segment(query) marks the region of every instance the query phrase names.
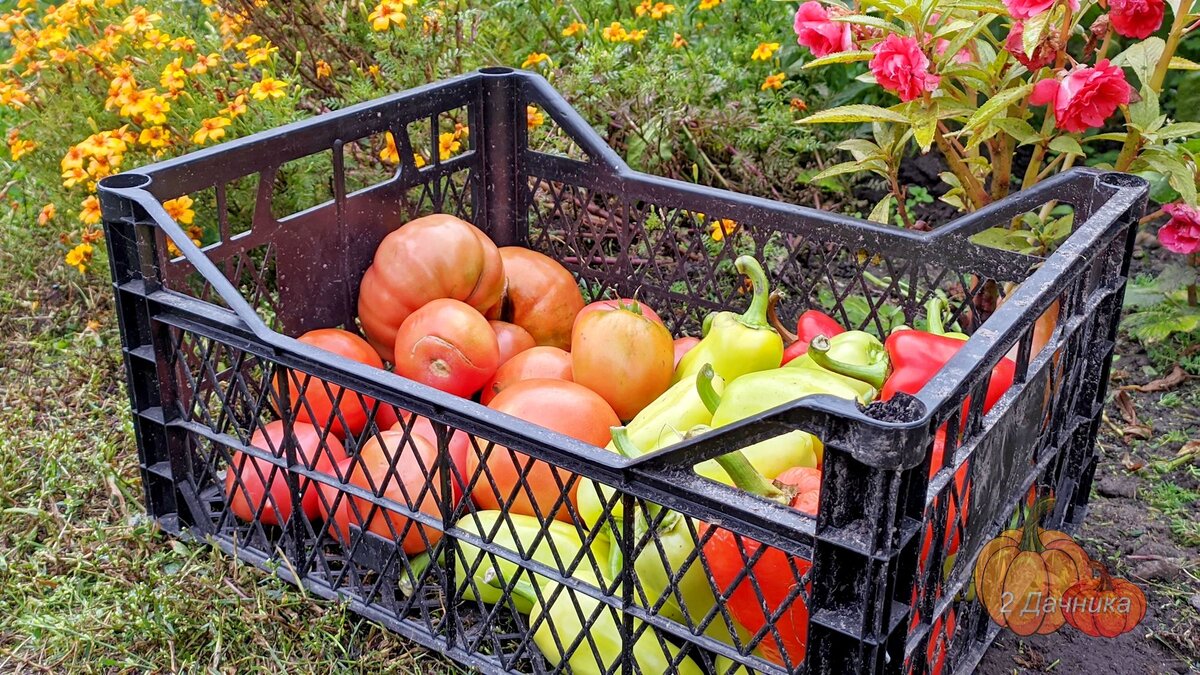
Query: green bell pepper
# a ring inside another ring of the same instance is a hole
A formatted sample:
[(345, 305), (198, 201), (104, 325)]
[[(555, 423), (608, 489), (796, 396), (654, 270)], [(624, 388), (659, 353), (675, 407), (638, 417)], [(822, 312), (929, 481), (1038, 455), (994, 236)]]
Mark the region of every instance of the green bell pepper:
[(767, 318), (769, 287), (766, 275), (758, 261), (751, 256), (742, 255), (735, 260), (737, 270), (751, 279), (754, 289), (751, 305), (742, 316), (729, 311), (717, 313), (706, 318), (703, 339), (680, 359), (673, 381), (677, 382), (699, 371), (706, 363), (711, 364), (717, 374), (729, 382), (748, 373), (776, 368), (781, 365), (784, 349), (782, 337), (772, 328)]

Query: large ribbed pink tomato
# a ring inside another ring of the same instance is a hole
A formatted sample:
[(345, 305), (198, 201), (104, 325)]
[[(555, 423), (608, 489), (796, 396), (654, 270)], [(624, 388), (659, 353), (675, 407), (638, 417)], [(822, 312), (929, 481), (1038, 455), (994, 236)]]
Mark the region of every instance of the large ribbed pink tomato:
[(510, 246), (499, 249), (508, 283), (502, 318), (526, 329), (540, 345), (556, 346), (568, 351), (571, 346), (571, 330), (577, 314), (584, 306), (584, 300), (577, 284), (570, 272), (555, 260), (541, 253), (520, 247)]

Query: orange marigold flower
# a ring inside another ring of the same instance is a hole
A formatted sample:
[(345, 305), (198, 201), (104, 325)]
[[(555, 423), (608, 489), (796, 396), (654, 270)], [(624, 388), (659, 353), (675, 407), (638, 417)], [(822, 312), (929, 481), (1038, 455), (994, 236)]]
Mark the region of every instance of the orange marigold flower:
[(634, 30), (630, 30), (626, 39), (629, 42), (640, 42), (647, 36), (647, 29), (636, 29)]
[(619, 21), (613, 21), (610, 25), (604, 28), (602, 32), (602, 36), (606, 41), (615, 42), (625, 41), (628, 37), (628, 33)]
[(114, 76), (111, 80), (109, 90), (110, 94), (121, 91), (136, 89), (136, 83), (131, 64), (123, 64), (114, 69)]
[(37, 223), (43, 226), (47, 224), (56, 216), (57, 210), (55, 203), (47, 203), (41, 209), (37, 219)]
[(80, 243), (65, 255), (65, 261), (68, 265), (76, 268), (81, 274), (86, 272), (89, 264), (93, 258), (94, 248), (91, 244), (85, 243)]
[(285, 94), (287, 86), (286, 82), (276, 79), (268, 75), (264, 75), (260, 81), (253, 84), (250, 89), (251, 96), (257, 100), (264, 100), (270, 98), (282, 98)]
[(520, 66), (523, 68), (528, 68), (532, 66), (536, 66), (544, 62), (549, 64), (551, 60), (548, 54), (537, 52), (533, 52), (527, 56)]
[(698, 9), (703, 10), (708, 10), (712, 9), (721, 4), (722, 0), (701, 0), (699, 4)]
[(196, 57), (196, 62), (186, 70), (190, 74), (195, 75), (207, 73), (209, 69), (213, 68), (219, 64), (220, 58), (219, 54), (214, 53), (206, 55), (201, 54)]
[(71, 188), (79, 184), (89, 180), (89, 176), (86, 170), (80, 166), (64, 169), (61, 175), (63, 179), (63, 185), (67, 188)]
[(184, 225), (191, 225), (194, 221), (195, 211), (191, 208), (194, 202), (191, 197), (185, 195), (178, 198), (167, 201), (162, 204), (168, 215), (179, 224)]
[(448, 159), (458, 152), (461, 147), (458, 132), (444, 132), (439, 135), (439, 158), (443, 161)]
[(95, 195), (90, 195), (81, 202), (81, 209), (79, 213), (79, 218), (81, 222), (89, 225), (99, 223), (101, 219), (101, 214), (100, 203), (98, 199)]
[(531, 105), (527, 105), (527, 128), (532, 129), (538, 127), (544, 124), (545, 120), (544, 114), (535, 106)]
[(0, 85), (0, 105), (4, 105), (18, 110), (27, 106), (32, 100), (31, 95), (17, 84), (9, 83), (4, 83)]
[(232, 122), (227, 118), (219, 117), (205, 119), (201, 123), (201, 127), (192, 135), (192, 141), (197, 144), (202, 145), (211, 140), (214, 141), (218, 140), (226, 135), (225, 127), (229, 126)]
[(235, 44), (235, 48), (241, 51), (249, 50), (264, 39), (261, 35), (255, 34), (250, 34)]
[(404, 0), (400, 1), (390, 0), (382, 0), (372, 11), (368, 17), (374, 31), (380, 32), (388, 30), (393, 26), (397, 28), (402, 28), (406, 25), (407, 17), (403, 10), (405, 5), (412, 6), (416, 0)]
[(399, 152), (392, 132), (387, 132), (385, 138), (385, 147), (379, 152), (379, 158), (386, 163), (391, 164), (399, 164)]
[(808, 107), (806, 103), (802, 98), (795, 97), (790, 100), (789, 104), (792, 109), (798, 112), (803, 112), (808, 110)]
[(315, 64), (315, 74), (318, 79), (324, 79), (329, 78), (332, 74), (332, 68), (328, 62), (318, 59)]
[(89, 227), (84, 229), (81, 233), (81, 240), (85, 243), (94, 243), (103, 240), (103, 230), (95, 229)]
[(779, 73), (768, 75), (760, 87), (760, 90), (764, 91), (781, 89), (786, 78), (786, 74), (780, 71)]
[(247, 109), (246, 98), (246, 94), (238, 94), (221, 112), (222, 115), (230, 118), (235, 118), (245, 113)]
[(651, 0), (643, 0), (635, 9), (636, 15), (640, 17), (644, 16), (648, 14), (653, 20), (660, 20), (675, 12), (676, 8), (673, 4), (662, 2), (651, 2)]
[(166, 128), (162, 126), (154, 126), (142, 129), (138, 138), (138, 142), (142, 145), (152, 148), (157, 149), (165, 147), (170, 144), (170, 131)]
[(574, 21), (564, 28), (561, 33), (563, 37), (571, 37), (581, 32), (584, 32), (588, 29), (586, 25), (578, 21)]
[(755, 61), (765, 61), (771, 59), (774, 54), (780, 49), (780, 43), (767, 42), (763, 42), (756, 47), (751, 55), (751, 59)]
[(194, 39), (187, 37), (178, 37), (171, 40), (168, 46), (172, 51), (193, 52), (196, 46), (196, 42)]
[(48, 52), (52, 61), (56, 63), (65, 63), (77, 60), (77, 56), (75, 52), (60, 48), (53, 48)]
[(710, 235), (713, 240), (720, 241), (736, 232), (739, 226), (736, 222), (730, 219), (715, 219), (710, 224)]
[(688, 42), (682, 35), (678, 33), (674, 33), (673, 38), (671, 44), (672, 48), (679, 49), (688, 46)]
[(12, 160), (16, 161), (36, 148), (37, 144), (31, 140), (20, 139), (18, 130), (14, 128), (9, 130), (7, 138)]

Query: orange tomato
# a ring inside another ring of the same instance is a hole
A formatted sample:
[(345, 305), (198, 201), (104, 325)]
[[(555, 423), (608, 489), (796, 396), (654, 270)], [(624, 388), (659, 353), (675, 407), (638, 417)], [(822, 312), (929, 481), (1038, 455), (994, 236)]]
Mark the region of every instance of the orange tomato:
[[(328, 428), (341, 439), (360, 434), (366, 426), (369, 414), (375, 406), (375, 401), (351, 391), (300, 371), (290, 370), (288, 374), (288, 404), (297, 421), (310, 423), (321, 428)], [(342, 329), (328, 328), (310, 331), (300, 336), (299, 341), (377, 368), (382, 368), (383, 364), (377, 353), (363, 338)], [(282, 389), (278, 375), (272, 383), (277, 392)], [(386, 406), (381, 406), (381, 420), (389, 421), (382, 409)], [(381, 421), (380, 428), (386, 428)]]
[[(286, 470), (245, 453), (234, 451), (231, 457), (231, 465), (226, 469), (225, 490), (230, 508), (236, 517), (249, 523), (256, 519), (264, 525), (282, 525), (288, 521), (293, 511), (292, 497), (287, 484)], [(323, 439), (320, 431), (310, 423), (294, 422), (293, 431), (298, 457), (305, 467), (331, 475), (335, 464), (346, 457), (344, 447), (336, 437), (330, 434)], [(249, 445), (271, 452), (278, 457), (285, 456), (285, 430), (283, 421), (272, 421), (252, 435)], [(307, 478), (297, 477), (302, 512), (306, 517), (314, 518), (321, 514), (317, 486)]]
[[(448, 428), (449, 435), (448, 448), (451, 463), (457, 470), (457, 476), (452, 471), (450, 479), (456, 504), (464, 491), (466, 481), (468, 477), (466, 458), (470, 442), (468, 433), (452, 428)], [(420, 435), (436, 448), (438, 444), (438, 438), (430, 419), (423, 417), (417, 417), (412, 423), (411, 431), (412, 435)], [(398, 421), (390, 430), (402, 432), (407, 422)]]
[(674, 364), (676, 368), (683, 356), (700, 342), (700, 338), (686, 337), (675, 338), (674, 343)]
[(504, 312), (501, 317), (526, 329), (540, 345), (556, 346), (568, 351), (571, 347), (571, 331), (576, 316), (584, 306), (584, 301), (576, 281), (569, 271), (556, 261), (546, 255), (520, 247), (511, 246), (499, 249), (508, 283)]
[(539, 346), (519, 353), (499, 368), (489, 382), (485, 384), (481, 391), (481, 403), (487, 406), (495, 396), (514, 383), (525, 380), (545, 378), (573, 381), (571, 354), (556, 347)]
[(643, 302), (635, 299), (622, 298), (618, 299), (602, 300), (593, 302), (585, 306), (578, 314), (575, 320), (577, 322), (586, 315), (596, 311), (636, 307), (639, 312), (651, 320), (660, 325), (665, 325), (663, 321), (655, 311)]
[(572, 333), (572, 371), (574, 381), (600, 394), (622, 420), (629, 420), (670, 387), (674, 369), (674, 347), (672, 337), (665, 327), (646, 316), (627, 309), (598, 309), (580, 317), (575, 323)]
[(496, 335), (487, 321), (480, 313), (465, 303), (450, 299), (436, 299), (411, 314), (405, 320), (396, 335), (394, 373), (459, 396), (469, 397), (481, 388), (495, 372), (499, 365), (500, 353)]
[[(619, 418), (599, 395), (578, 384), (561, 380), (533, 379), (519, 382), (505, 389), (490, 402), (489, 407), (600, 447), (605, 446), (611, 439), (611, 427), (620, 424)], [(567, 498), (575, 505), (578, 480), (571, 484), (571, 473), (536, 460), (525, 474), (530, 459), (525, 455), (497, 445), (487, 455), (486, 474), (478, 477), (471, 496), (479, 507), (485, 509), (506, 509), (513, 513), (556, 519), (571, 522), (566, 505), (561, 504), (551, 513), (552, 508), (562, 496), (562, 485), (572, 484)], [(478, 449), (470, 449), (467, 456), (468, 475), (473, 478), (481, 468), (481, 453), (488, 452), (488, 441), (477, 439)], [(525, 473), (523, 485), (520, 477)]]
[(530, 334), (523, 328), (514, 324), (497, 320), (490, 320), (489, 323), (496, 336), (500, 353), (499, 364), (503, 364), (519, 353), (536, 346), (536, 342)]

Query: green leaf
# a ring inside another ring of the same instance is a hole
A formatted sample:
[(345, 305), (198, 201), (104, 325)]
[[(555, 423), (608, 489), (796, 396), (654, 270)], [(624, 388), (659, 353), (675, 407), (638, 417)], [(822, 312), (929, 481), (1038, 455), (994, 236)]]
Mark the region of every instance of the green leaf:
[(992, 121), (992, 125), (1007, 133), (1015, 139), (1022, 145), (1036, 143), (1040, 138), (1040, 134), (1027, 122), (1023, 120), (1012, 118), (997, 118)]
[(1140, 101), (1130, 104), (1129, 108), (1132, 125), (1143, 133), (1152, 133), (1159, 124), (1160, 111), (1157, 93), (1147, 86), (1142, 88)]
[(1183, 162), (1168, 152), (1154, 149), (1143, 152), (1141, 159), (1148, 163), (1152, 168), (1166, 176), (1169, 185), (1181, 194), (1184, 200), (1190, 203), (1196, 203), (1197, 191), (1193, 173)]
[(799, 121), (802, 124), (837, 123), (890, 122), (904, 124), (908, 123), (908, 119), (903, 114), (874, 105), (856, 104), (843, 106), (817, 112)]
[(824, 57), (818, 58), (804, 64), (802, 69), (810, 69), (833, 64), (857, 62), (870, 60), (874, 57), (874, 53), (870, 51), (849, 51), (829, 55)]
[(1070, 136), (1060, 136), (1053, 139), (1049, 145), (1050, 149), (1062, 154), (1085, 155), (1084, 151), (1077, 140)]
[(1111, 61), (1115, 65), (1132, 68), (1142, 84), (1149, 82), (1153, 72), (1163, 57), (1165, 49), (1165, 42), (1159, 37), (1150, 37), (1143, 41), (1135, 43)]
[(1182, 122), (1169, 125), (1157, 131), (1155, 135), (1160, 140), (1168, 140), (1196, 135), (1200, 135), (1200, 123), (1194, 122)]
[(922, 152), (928, 152), (933, 142), (937, 127), (938, 120), (936, 109), (931, 110), (923, 107), (913, 107), (910, 112), (909, 118), (913, 131), (914, 139), (921, 148)]
[(1042, 13), (1025, 21), (1022, 36), (1022, 50), (1027, 57), (1031, 57), (1043, 40), (1050, 26), (1057, 26), (1058, 23), (1051, 20), (1059, 13), (1055, 11)]
[(878, 158), (882, 159), (884, 154), (882, 149), (876, 144), (866, 139), (848, 139), (837, 144), (837, 149), (849, 152), (853, 155), (856, 160), (861, 162), (871, 158)]
[(861, 161), (851, 161), (837, 164), (828, 167), (807, 179), (807, 183), (812, 183), (830, 178), (847, 174), (858, 173), (866, 170)]
[(1124, 142), (1127, 136), (1127, 133), (1116, 132), (1111, 133), (1103, 133), (1084, 137), (1080, 139), (1080, 143), (1107, 141)]
[(879, 17), (858, 14), (860, 15), (850, 15), (838, 17), (831, 17), (833, 21), (867, 26), (877, 28), (887, 33), (898, 33), (903, 35), (907, 35), (911, 32), (908, 27), (887, 21)]
[[(1008, 106), (1027, 96), (1034, 86), (1031, 82), (1022, 86), (1005, 90), (987, 100), (969, 119), (960, 133), (974, 134), (985, 127), (991, 120), (1007, 110)], [(978, 145), (978, 141), (973, 137), (967, 147), (969, 148)]]
[(1193, 71), (1200, 70), (1200, 65), (1194, 62), (1179, 56), (1173, 56), (1169, 63), (1168, 68), (1174, 70), (1184, 70)]
[(868, 219), (872, 221), (884, 224), (888, 224), (890, 220), (890, 212), (893, 199), (893, 195), (889, 194), (877, 203), (870, 213)]
[[(944, 51), (938, 61), (942, 63), (951, 62), (955, 57), (964, 47), (990, 24), (996, 17), (992, 14), (985, 14), (967, 28), (958, 33), (949, 43)], [(953, 25), (966, 22), (955, 22)]]

